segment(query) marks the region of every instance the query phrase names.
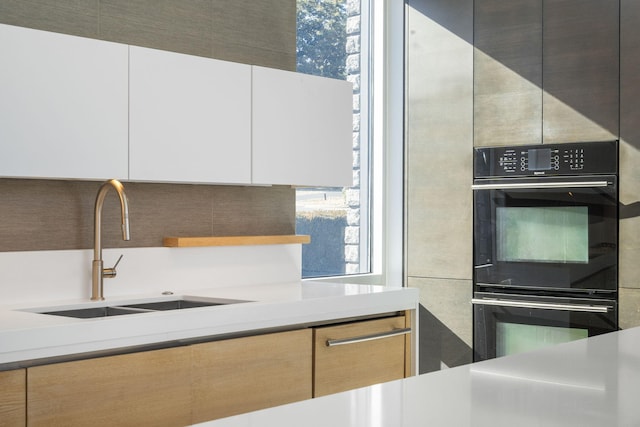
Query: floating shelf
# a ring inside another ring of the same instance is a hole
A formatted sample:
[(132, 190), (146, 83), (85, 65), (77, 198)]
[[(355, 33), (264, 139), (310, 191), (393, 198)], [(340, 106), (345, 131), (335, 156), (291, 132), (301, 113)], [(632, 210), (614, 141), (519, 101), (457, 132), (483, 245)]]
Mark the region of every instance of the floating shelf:
[(230, 246), (253, 245), (293, 244), (309, 244), (311, 239), (309, 235), (272, 235), (268, 236), (222, 236), (200, 237), (165, 237), (163, 241), (164, 247), (193, 247), (216, 246)]

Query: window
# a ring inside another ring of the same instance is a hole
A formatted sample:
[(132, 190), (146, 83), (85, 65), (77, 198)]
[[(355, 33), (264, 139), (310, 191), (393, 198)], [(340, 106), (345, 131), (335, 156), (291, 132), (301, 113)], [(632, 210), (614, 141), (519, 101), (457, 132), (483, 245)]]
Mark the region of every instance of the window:
[[(297, 233), (312, 235), (312, 244), (302, 246), (302, 278), (332, 277), (333, 280), (403, 286), (403, 161), (404, 21), (404, 0), (297, 0), (298, 14), (297, 43), (297, 67), (300, 72), (347, 80), (353, 83), (353, 162), (354, 186), (349, 188), (299, 188), (296, 195)], [(335, 276), (346, 276), (342, 280)]]
[(297, 0), (297, 70), (304, 73), (351, 81), (354, 87), (354, 125), (353, 130), (354, 152), (354, 186), (349, 188), (303, 188), (297, 190), (296, 203), (296, 233), (312, 235), (311, 244), (303, 246), (302, 265), (302, 275), (306, 278), (313, 277), (336, 276), (370, 272), (369, 241), (369, 196), (368, 192), (369, 164), (368, 112), (367, 33), (367, 15), (366, 0)]

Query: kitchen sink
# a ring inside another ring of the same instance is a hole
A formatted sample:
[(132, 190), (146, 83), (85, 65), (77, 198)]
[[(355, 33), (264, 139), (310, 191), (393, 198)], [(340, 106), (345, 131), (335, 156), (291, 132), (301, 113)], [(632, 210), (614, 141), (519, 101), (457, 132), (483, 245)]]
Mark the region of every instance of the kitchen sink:
[(197, 300), (181, 299), (177, 300), (163, 301), (144, 303), (122, 305), (121, 308), (129, 308), (147, 310), (160, 311), (182, 309), (194, 308), (229, 304), (229, 302), (217, 302)]
[(117, 306), (113, 307), (105, 307), (83, 308), (65, 310), (41, 312), (45, 314), (78, 318), (93, 318), (115, 316), (139, 313), (144, 312), (148, 312), (148, 310), (133, 310)]
[(85, 305), (75, 308), (54, 308), (34, 309), (24, 310), (43, 314), (61, 316), (85, 319), (116, 316), (164, 311), (189, 309), (225, 305), (245, 302), (249, 301), (213, 298), (187, 297), (183, 297), (176, 299), (153, 301), (146, 300), (142, 301), (137, 301), (123, 302), (116, 305), (95, 307)]

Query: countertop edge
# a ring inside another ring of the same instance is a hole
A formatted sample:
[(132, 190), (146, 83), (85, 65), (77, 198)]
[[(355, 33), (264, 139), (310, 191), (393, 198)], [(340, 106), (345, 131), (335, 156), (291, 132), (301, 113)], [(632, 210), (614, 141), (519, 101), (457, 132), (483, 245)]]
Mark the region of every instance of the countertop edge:
[[(418, 302), (418, 290), (413, 288), (391, 288), (366, 285), (346, 285), (308, 282), (296, 284), (253, 287), (256, 298), (249, 302), (217, 307), (207, 307), (178, 312), (162, 312), (97, 319), (57, 319), (55, 324), (42, 324), (41, 314), (20, 312), (15, 315), (27, 319), (38, 319), (40, 324), (30, 325), (25, 319), (24, 326), (18, 320), (10, 327), (0, 327), (0, 370), (12, 369), (25, 363), (38, 364), (46, 359), (192, 339), (230, 335), (249, 332), (304, 327), (318, 323), (406, 310), (416, 310)], [(252, 293), (251, 289), (240, 287), (226, 290), (214, 289), (209, 293), (244, 300)], [(283, 293), (281, 297), (269, 295), (279, 293)], [(199, 294), (207, 293), (200, 289)]]

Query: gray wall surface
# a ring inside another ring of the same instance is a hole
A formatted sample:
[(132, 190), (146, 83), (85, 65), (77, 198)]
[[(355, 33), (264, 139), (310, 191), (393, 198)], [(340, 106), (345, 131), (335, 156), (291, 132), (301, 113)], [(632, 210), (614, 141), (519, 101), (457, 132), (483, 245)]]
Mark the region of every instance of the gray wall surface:
[(420, 371), (426, 372), (471, 362), (471, 259), (472, 254), (471, 241), (471, 190), (473, 133), (473, 0), (409, 0), (407, 7), (407, 50), (406, 189), (406, 270), (408, 286), (420, 288)]
[(620, 150), (620, 221), (619, 225), (620, 243), (620, 289), (620, 327), (627, 328), (640, 325), (640, 261), (640, 200), (640, 123), (637, 119), (640, 115), (640, 26), (640, 3), (636, 0), (622, 0), (620, 6), (621, 10), (620, 35)]
[[(0, 0), (0, 23), (111, 41), (287, 70), (296, 70), (296, 0), (269, 0), (257, 2), (242, 0), (188, 0), (184, 1), (152, 0)], [(163, 236), (294, 234), (295, 230), (295, 190), (288, 187), (255, 187), (167, 184), (142, 184), (124, 183), (130, 199), (132, 241), (123, 243), (118, 237), (117, 226), (117, 199), (107, 200), (104, 207), (104, 244), (108, 247), (127, 246), (138, 247), (161, 246)], [(93, 228), (93, 204), (100, 182), (0, 179), (0, 251), (91, 248)]]
[(296, 70), (296, 0), (266, 0), (260, 1), (236, 0), (94, 0), (88, 1), (66, 0), (0, 0), (0, 22), (13, 25), (165, 50), (237, 62), (290, 70)]

